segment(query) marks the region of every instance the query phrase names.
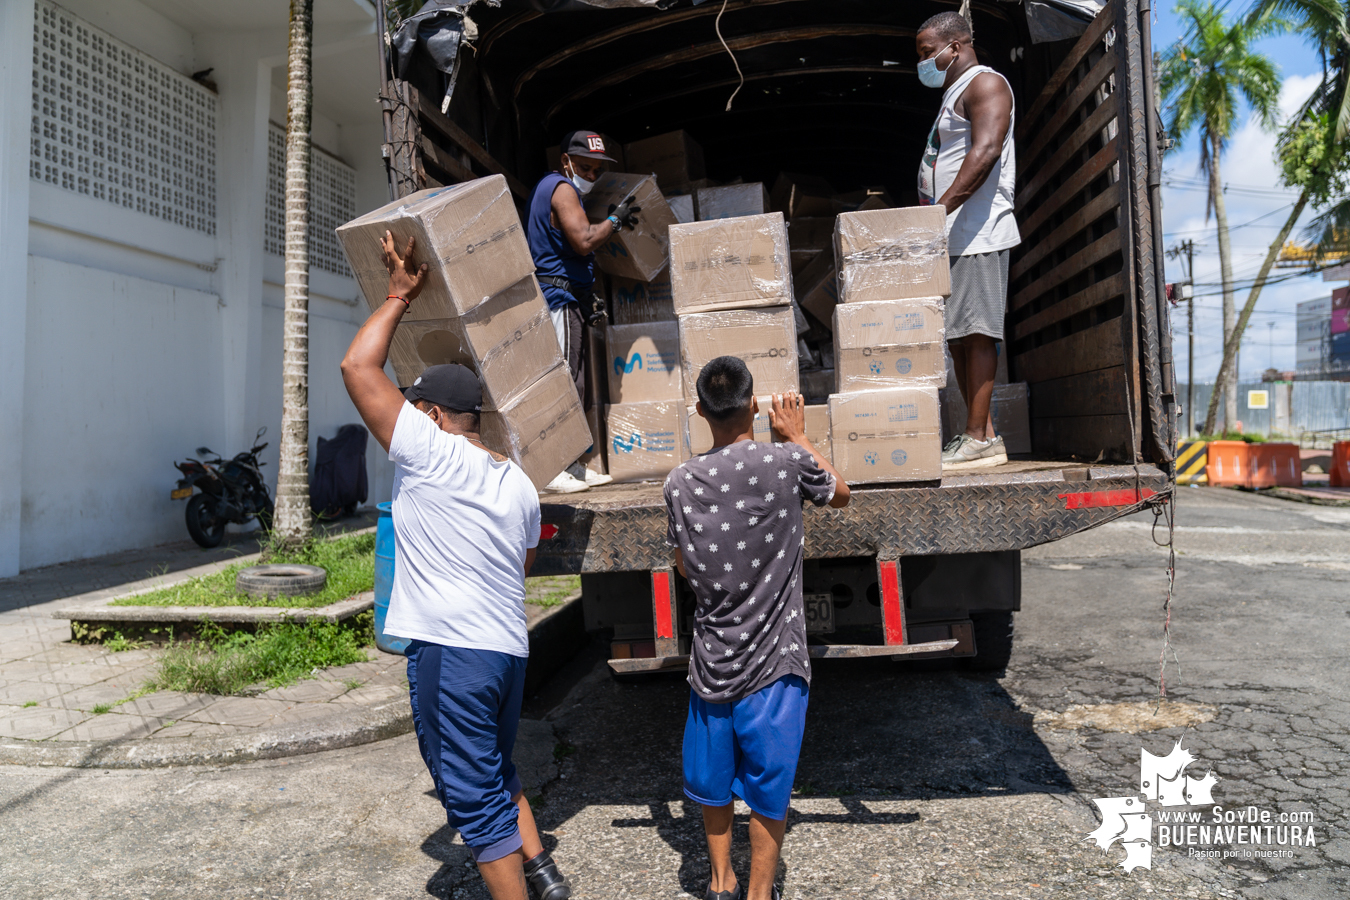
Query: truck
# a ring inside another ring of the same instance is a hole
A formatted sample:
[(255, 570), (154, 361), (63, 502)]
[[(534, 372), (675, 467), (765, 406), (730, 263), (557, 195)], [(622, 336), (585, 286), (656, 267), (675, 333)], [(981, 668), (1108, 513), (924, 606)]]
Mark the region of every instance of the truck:
[[(1012, 380), (1029, 383), (1032, 454), (996, 468), (943, 476), (940, 481), (856, 487), (848, 508), (805, 510), (804, 592), (812, 658), (959, 658), (972, 669), (999, 670), (1011, 653), (1013, 615), (1021, 606), (1020, 552), (1150, 507), (1161, 510), (1173, 497), (1176, 403), (1163, 266), (1160, 185), (1162, 137), (1154, 96), (1149, 0), (1112, 0), (1093, 15), (1091, 5), (970, 0), (967, 10), (979, 59), (1007, 76), (1015, 95), (1017, 172), (1016, 213), (1023, 242), (1012, 252), (1004, 350)], [(544, 152), (566, 131), (586, 127), (628, 142), (682, 128), (704, 146), (710, 174), (769, 182), (780, 171), (816, 174), (843, 188), (882, 185), (905, 206), (915, 202), (914, 176), (942, 94), (919, 85), (914, 35), (924, 19), (958, 4), (912, 0), (441, 0), (431, 13), (380, 46), (386, 163), (392, 197), (493, 174), (503, 175), (522, 209), (534, 183), (551, 166)], [(695, 597), (673, 567), (660, 484), (618, 484), (542, 500), (543, 528), (533, 575), (580, 574), (585, 628), (614, 630), (612, 673), (622, 678), (686, 667)]]

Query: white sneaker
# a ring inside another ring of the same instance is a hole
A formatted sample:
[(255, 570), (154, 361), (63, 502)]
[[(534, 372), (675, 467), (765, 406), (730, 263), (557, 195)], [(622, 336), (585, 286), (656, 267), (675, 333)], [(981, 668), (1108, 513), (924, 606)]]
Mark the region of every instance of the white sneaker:
[(612, 483), (614, 479), (610, 475), (594, 471), (586, 467), (584, 482), (589, 487), (596, 487)]
[(1007, 463), (1008, 459), (1002, 438), (997, 436), (989, 441), (980, 441), (964, 433), (959, 435), (944, 448), (941, 459), (943, 471), (976, 468), (993, 467)]
[(578, 479), (564, 471), (552, 480), (543, 488), (543, 492), (569, 494), (588, 490), (590, 486), (584, 481)]

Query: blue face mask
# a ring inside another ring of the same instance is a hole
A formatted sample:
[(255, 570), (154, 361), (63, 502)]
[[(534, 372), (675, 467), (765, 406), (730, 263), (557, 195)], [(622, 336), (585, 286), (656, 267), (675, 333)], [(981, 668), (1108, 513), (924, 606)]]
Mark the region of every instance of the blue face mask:
[(940, 51), (934, 56), (919, 62), (917, 66), (917, 75), (923, 85), (932, 88), (940, 88), (944, 86), (946, 69), (939, 69), (937, 65), (937, 57), (944, 51)]

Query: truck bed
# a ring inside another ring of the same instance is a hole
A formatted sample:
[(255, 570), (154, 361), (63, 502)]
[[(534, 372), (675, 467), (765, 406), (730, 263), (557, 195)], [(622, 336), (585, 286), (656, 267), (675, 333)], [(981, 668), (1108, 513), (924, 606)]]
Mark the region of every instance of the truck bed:
[[(805, 518), (808, 558), (875, 556), (879, 558), (1024, 549), (1058, 539), (1134, 511), (1146, 498), (1170, 489), (1167, 475), (1154, 465), (1111, 465), (1041, 460), (1017, 460), (996, 468), (945, 477), (941, 481), (899, 485), (864, 485), (854, 488), (852, 502), (843, 510), (808, 507)], [(533, 572), (539, 574), (590, 573), (646, 570), (670, 566), (670, 551), (665, 542), (666, 519), (660, 482), (609, 485), (574, 495), (548, 495), (542, 499), (543, 536)]]

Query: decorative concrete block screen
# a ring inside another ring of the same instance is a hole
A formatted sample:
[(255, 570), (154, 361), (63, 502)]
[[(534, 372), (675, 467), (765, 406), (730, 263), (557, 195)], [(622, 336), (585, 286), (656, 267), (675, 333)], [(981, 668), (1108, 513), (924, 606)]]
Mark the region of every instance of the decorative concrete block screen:
[(37, 0), (35, 7), (32, 126), (30, 176), (34, 180), (155, 217), (211, 236), (216, 233), (216, 95), (210, 90), (45, 0)]
[[(311, 267), (346, 277), (352, 277), (335, 231), (337, 227), (356, 218), (356, 179), (355, 170), (319, 149), (311, 149), (310, 203), (310, 219), (308, 229), (308, 242)], [(265, 212), (264, 249), (269, 254), (284, 256), (285, 130), (273, 122), (268, 129), (268, 175)]]

